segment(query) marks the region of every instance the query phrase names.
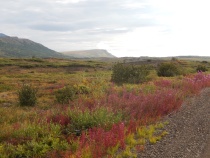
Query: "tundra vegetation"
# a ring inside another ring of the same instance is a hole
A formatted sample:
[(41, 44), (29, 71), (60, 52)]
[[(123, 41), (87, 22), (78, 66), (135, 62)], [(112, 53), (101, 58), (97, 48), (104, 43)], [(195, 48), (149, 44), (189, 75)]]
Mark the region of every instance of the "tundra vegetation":
[(198, 95), (202, 88), (210, 87), (210, 76), (208, 72), (196, 71), (200, 64), (204, 64), (206, 69), (210, 66), (208, 62), (199, 62), (175, 60), (164, 63), (158, 66), (152, 62), (147, 65), (135, 65), (118, 63), (83, 60), (41, 59), (32, 58), (34, 59), (0, 59), (0, 154), (0, 158), (17, 157), (26, 157), (77, 158), (120, 157), (137, 157), (137, 153), (143, 151), (145, 144), (149, 143), (154, 144), (167, 134), (163, 126), (167, 126), (167, 122), (162, 122), (161, 118), (179, 109), (186, 97)]

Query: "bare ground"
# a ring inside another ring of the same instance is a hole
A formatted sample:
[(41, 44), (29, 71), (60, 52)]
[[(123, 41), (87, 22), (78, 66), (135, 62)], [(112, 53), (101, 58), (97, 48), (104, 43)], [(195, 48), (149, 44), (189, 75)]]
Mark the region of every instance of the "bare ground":
[(210, 88), (206, 88), (197, 96), (186, 100), (179, 111), (168, 116), (163, 119), (164, 122), (166, 120), (170, 123), (164, 129), (170, 133), (160, 141), (153, 145), (147, 144), (144, 152), (138, 154), (138, 158), (210, 158)]

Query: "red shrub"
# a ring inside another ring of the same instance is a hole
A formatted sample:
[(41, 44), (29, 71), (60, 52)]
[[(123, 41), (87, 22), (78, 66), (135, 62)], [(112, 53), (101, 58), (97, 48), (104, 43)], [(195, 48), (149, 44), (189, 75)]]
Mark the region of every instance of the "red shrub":
[(103, 157), (103, 156), (107, 154), (107, 152), (108, 148), (117, 146), (119, 143), (120, 147), (121, 148), (125, 148), (125, 141), (124, 143), (125, 135), (125, 128), (124, 123), (120, 123), (118, 124), (114, 124), (111, 129), (112, 130), (106, 131), (102, 128), (95, 128), (89, 129), (87, 133), (83, 132), (82, 131), (82, 135), (80, 137), (80, 143), (78, 151), (75, 153), (76, 157), (81, 157), (83, 149), (89, 149), (93, 158)]
[(157, 118), (161, 116), (166, 115), (175, 110), (179, 108), (182, 102), (182, 100), (181, 95), (180, 95), (178, 90), (170, 89), (166, 89), (164, 90), (158, 90), (155, 92), (151, 94), (142, 94), (136, 95), (133, 93), (124, 91), (123, 94), (119, 95), (120, 94), (114, 93), (110, 94), (107, 98), (107, 106), (111, 106), (114, 111), (118, 111), (121, 110), (124, 116), (124, 119), (142, 121), (140, 120), (145, 120), (145, 121), (149, 118)]
[(210, 85), (210, 75), (205, 75), (204, 73), (200, 72), (199, 72), (195, 75), (186, 77), (184, 80), (183, 85), (183, 89), (182, 89), (185, 93), (187, 95), (191, 95), (198, 94), (201, 90), (202, 89), (206, 87), (209, 87)]
[(160, 79), (162, 80), (158, 80), (153, 82), (155, 86), (169, 88), (171, 88), (172, 84), (172, 81), (164, 79)]
[(66, 125), (70, 124), (70, 118), (67, 116), (61, 114), (57, 114), (57, 115), (52, 116), (48, 118), (47, 117), (47, 122), (50, 123), (50, 122), (60, 124), (62, 126), (68, 126)]

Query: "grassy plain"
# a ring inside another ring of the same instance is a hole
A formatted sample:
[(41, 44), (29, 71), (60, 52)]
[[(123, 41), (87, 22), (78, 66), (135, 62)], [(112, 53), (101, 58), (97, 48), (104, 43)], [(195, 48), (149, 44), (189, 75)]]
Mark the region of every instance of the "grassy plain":
[[(0, 153), (0, 158), (15, 157), (83, 157), (83, 158), (90, 157), (96, 158), (101, 157), (136, 157), (138, 152), (143, 151), (145, 143), (150, 143), (154, 144), (168, 133), (163, 129), (167, 122), (159, 122), (162, 117), (174, 111), (178, 110), (185, 98), (190, 96), (199, 94), (200, 90), (210, 85), (210, 76), (208, 72), (204, 73), (196, 73), (196, 66), (203, 63), (209, 69), (209, 63), (177, 60), (176, 63), (181, 69), (183, 75), (168, 78), (162, 77), (158, 77), (156, 71), (159, 61), (144, 61), (152, 66), (146, 82), (142, 84), (125, 84), (118, 86), (110, 82), (112, 73), (111, 69), (114, 62), (83, 60), (45, 59), (5, 59), (1, 58), (0, 61)], [(38, 102), (34, 107), (20, 106), (18, 99), (18, 93), (24, 84), (29, 84), (38, 90), (37, 95)], [(86, 89), (85, 93), (78, 91), (74, 99), (64, 104), (59, 103), (56, 99), (56, 92), (66, 86), (71, 86), (80, 89)], [(134, 64), (142, 64), (138, 62)]]

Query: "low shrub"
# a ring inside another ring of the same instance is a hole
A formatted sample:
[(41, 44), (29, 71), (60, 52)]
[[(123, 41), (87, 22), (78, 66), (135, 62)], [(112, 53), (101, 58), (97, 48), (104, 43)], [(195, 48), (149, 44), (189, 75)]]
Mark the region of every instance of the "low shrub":
[(65, 87), (56, 91), (55, 94), (57, 102), (63, 104), (68, 104), (70, 100), (71, 101), (73, 101), (76, 97), (77, 99), (77, 95), (82, 94), (89, 94), (90, 92), (90, 91), (89, 87), (88, 87), (84, 85), (77, 85), (71, 86), (69, 85)]
[(68, 115), (71, 121), (72, 122), (68, 125), (69, 129), (70, 132), (74, 132), (76, 130), (80, 130), (80, 131), (88, 129), (99, 126), (105, 128), (110, 128), (114, 123), (118, 123), (122, 118), (122, 116), (120, 112), (115, 114), (115, 113), (112, 112), (105, 108), (101, 107), (102, 108), (98, 108), (93, 111), (88, 109), (82, 111), (77, 109), (71, 110), (68, 111)]
[(161, 63), (158, 67), (158, 68), (157, 72), (158, 76), (168, 77), (172, 77), (180, 74), (178, 66), (173, 63)]
[(2, 148), (2, 154), (9, 157), (17, 157), (15, 158), (22, 157), (46, 157), (48, 152), (55, 150), (59, 151), (66, 150), (69, 148), (69, 145), (67, 141), (63, 140), (60, 138), (56, 138), (49, 135), (38, 141), (34, 139), (23, 144), (14, 145), (10, 144), (5, 144)]
[(89, 94), (90, 92), (90, 91), (89, 87), (88, 87), (84, 85), (79, 85), (75, 88), (77, 88), (77, 94)]
[(55, 94), (57, 102), (63, 104), (67, 104), (74, 99), (75, 99), (77, 91), (77, 89), (73, 86), (67, 86), (63, 88), (56, 91)]
[(23, 84), (23, 85), (18, 93), (19, 101), (20, 106), (34, 106), (37, 102), (37, 89), (36, 89), (30, 85), (28, 84)]
[(202, 71), (200, 72), (204, 72), (208, 71), (207, 67), (204, 65), (198, 65), (196, 69), (197, 72)]
[(121, 63), (118, 63), (114, 65), (112, 69), (113, 70), (111, 78), (111, 81), (117, 83), (117, 84), (130, 83), (141, 83), (146, 81), (146, 77), (148, 76), (149, 72), (149, 70), (147, 66), (139, 66), (129, 65), (125, 65)]
[[(125, 141), (124, 143), (125, 135), (125, 127), (124, 123), (119, 123), (117, 124), (113, 124), (113, 125), (109, 131), (107, 131), (100, 127), (95, 127), (91, 129), (88, 130), (88, 135), (83, 132), (79, 140), (80, 142), (80, 152), (79, 150), (71, 157), (90, 157), (94, 158), (105, 157), (108, 153), (110, 158), (114, 156), (115, 152), (117, 152), (118, 148), (124, 149), (125, 147)], [(83, 150), (86, 149), (88, 150)]]

